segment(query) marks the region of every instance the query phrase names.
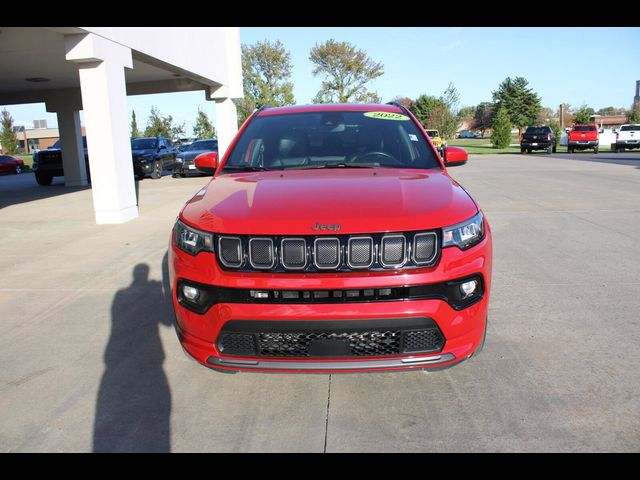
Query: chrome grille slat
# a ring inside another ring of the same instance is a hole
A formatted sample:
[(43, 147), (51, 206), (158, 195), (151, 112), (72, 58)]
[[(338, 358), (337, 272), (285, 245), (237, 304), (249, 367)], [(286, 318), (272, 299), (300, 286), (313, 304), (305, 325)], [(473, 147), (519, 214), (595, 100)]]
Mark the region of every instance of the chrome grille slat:
[(251, 238), (249, 241), (249, 261), (252, 267), (258, 269), (272, 269), (275, 265), (275, 260), (273, 239), (269, 238)]
[(339, 238), (331, 237), (333, 238), (315, 238), (313, 251), (314, 253), (314, 265), (319, 269), (335, 269), (339, 267), (342, 261), (341, 256), (341, 246)]
[(386, 235), (381, 239), (380, 258), (380, 263), (386, 268), (395, 268), (400, 267), (406, 263), (406, 239), (404, 235)]
[(281, 240), (281, 250), (280, 259), (283, 266), (289, 270), (303, 270), (307, 265), (307, 257), (306, 240), (303, 238), (290, 238), (288, 237)]

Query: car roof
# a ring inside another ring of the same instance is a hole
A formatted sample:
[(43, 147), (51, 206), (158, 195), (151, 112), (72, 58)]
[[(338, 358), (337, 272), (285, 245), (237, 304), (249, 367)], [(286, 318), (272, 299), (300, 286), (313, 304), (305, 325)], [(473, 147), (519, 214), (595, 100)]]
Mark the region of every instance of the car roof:
[(405, 113), (402, 109), (396, 105), (382, 104), (366, 104), (351, 103), (347, 104), (315, 104), (265, 108), (258, 113), (259, 117), (277, 115), (301, 113), (316, 112), (341, 111), (377, 111), (395, 113)]

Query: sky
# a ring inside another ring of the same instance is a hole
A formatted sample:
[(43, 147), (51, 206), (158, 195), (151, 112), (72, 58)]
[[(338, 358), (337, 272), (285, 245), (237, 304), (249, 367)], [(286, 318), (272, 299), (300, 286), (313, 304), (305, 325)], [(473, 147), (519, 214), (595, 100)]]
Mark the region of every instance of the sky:
[[(384, 75), (370, 83), (370, 90), (376, 91), (386, 102), (397, 96), (417, 97), (422, 94), (440, 96), (452, 81), (460, 94), (460, 107), (492, 100), (492, 93), (506, 77), (522, 76), (528, 80), (530, 86), (541, 98), (543, 106), (556, 110), (561, 102), (575, 107), (587, 104), (596, 110), (609, 106), (629, 108), (633, 100), (636, 80), (640, 80), (640, 27), (596, 27), (592, 28), (562, 27), (343, 27), (336, 28), (320, 27), (240, 27), (241, 42), (248, 44), (266, 40), (273, 41), (280, 40), (291, 55), (293, 84), (296, 103), (310, 103), (320, 87), (322, 78), (312, 76), (313, 66), (308, 58), (312, 47), (332, 38), (338, 41), (346, 41), (367, 52), (372, 59), (384, 65)], [(128, 97), (129, 111), (135, 110), (139, 127), (143, 129), (153, 105), (164, 115), (172, 115), (177, 123), (185, 122), (187, 134), (191, 136), (198, 109), (202, 109), (215, 121), (215, 103), (206, 101), (204, 91)], [(31, 126), (34, 119), (47, 119), (49, 127), (57, 127), (56, 115), (45, 111), (44, 103), (7, 107), (17, 125)]]

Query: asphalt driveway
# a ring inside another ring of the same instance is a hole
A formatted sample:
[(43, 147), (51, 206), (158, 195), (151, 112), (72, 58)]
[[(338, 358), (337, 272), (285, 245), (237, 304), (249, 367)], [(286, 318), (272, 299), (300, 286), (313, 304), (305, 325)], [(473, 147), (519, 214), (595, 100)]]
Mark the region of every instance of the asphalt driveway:
[(505, 451), (639, 451), (640, 439), (640, 153), (473, 156), (467, 164), (449, 171), (481, 203), (493, 230), (494, 271), (487, 342), (481, 355), (446, 371), (339, 375), (221, 374), (199, 366), (184, 355), (172, 329), (164, 261), (169, 233), (180, 206), (208, 180), (204, 178), (145, 180), (138, 184), (140, 218), (119, 226), (94, 225), (90, 189), (37, 186), (32, 174), (0, 177), (0, 231), (4, 246), (0, 264), (0, 450), (5, 452), (78, 451), (252, 451), (358, 452)]

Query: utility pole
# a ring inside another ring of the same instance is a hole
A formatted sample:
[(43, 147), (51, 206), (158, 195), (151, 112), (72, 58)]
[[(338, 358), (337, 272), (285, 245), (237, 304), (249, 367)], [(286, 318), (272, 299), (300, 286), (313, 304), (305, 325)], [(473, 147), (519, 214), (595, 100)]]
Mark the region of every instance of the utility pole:
[(560, 104), (559, 110), (560, 114), (560, 121), (561, 131), (564, 131), (565, 126), (564, 123), (564, 108), (565, 108), (564, 104)]

